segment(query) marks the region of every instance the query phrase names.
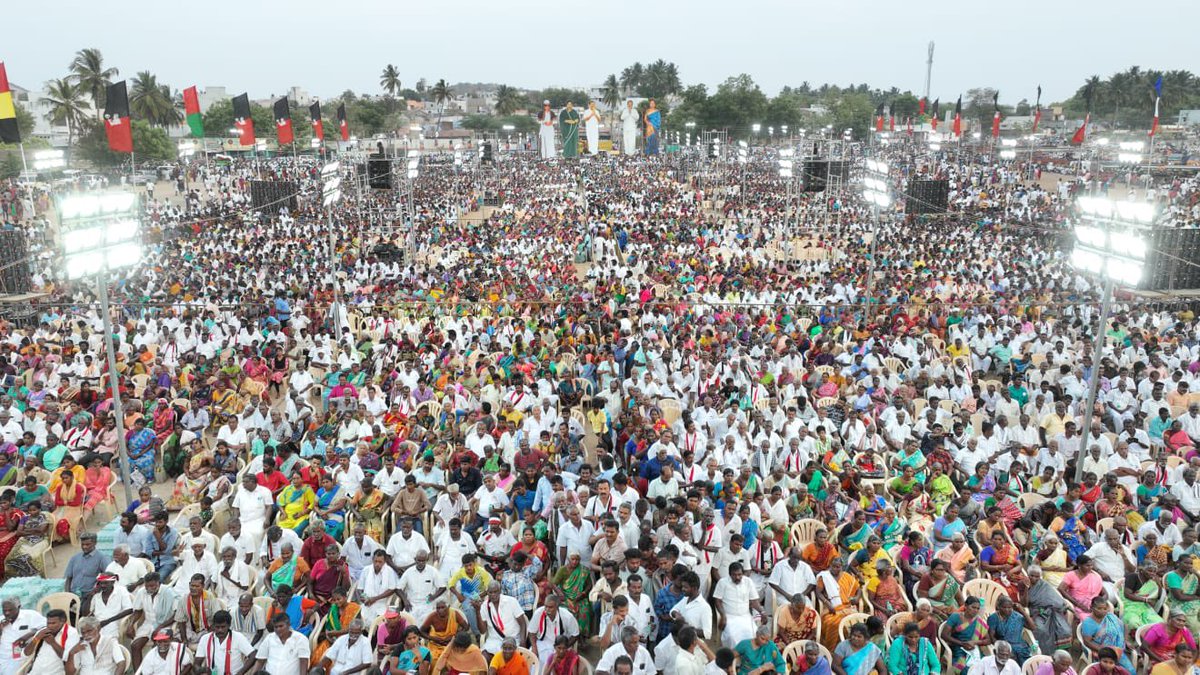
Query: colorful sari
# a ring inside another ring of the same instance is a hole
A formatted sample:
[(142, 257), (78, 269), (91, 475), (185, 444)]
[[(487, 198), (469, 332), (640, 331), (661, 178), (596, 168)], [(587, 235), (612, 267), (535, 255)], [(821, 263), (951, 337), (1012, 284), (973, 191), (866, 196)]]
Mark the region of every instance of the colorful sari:
[(992, 576), (994, 580), (1004, 587), (1014, 602), (1019, 602), (1021, 596), (1028, 584), (1028, 578), (1020, 565), (1020, 551), (1015, 545), (1005, 542), (1001, 548), (990, 547), (992, 552), (989, 564), (1009, 566), (1009, 570), (998, 577)]
[(1125, 629), (1121, 620), (1114, 614), (1110, 612), (1104, 616), (1103, 620), (1098, 621), (1089, 613), (1082, 621), (1080, 625), (1081, 634), (1103, 647), (1110, 647), (1118, 653), (1120, 665), (1129, 672), (1135, 672), (1131, 660), (1126, 652)]
[(331, 567), (325, 557), (315, 561), (311, 571), (312, 589), (312, 598), (318, 602), (319, 612), (328, 607), (336, 608), (336, 605), (330, 605), (333, 592), (339, 585), (347, 585), (351, 582), (348, 569), (343, 562)]
[(882, 518), (877, 524), (877, 533), (880, 537), (882, 541), (882, 549), (889, 550), (902, 543), (904, 534), (906, 530), (906, 526), (904, 521), (898, 517), (894, 517), (890, 523), (886, 523)]
[(792, 605), (788, 604), (779, 608), (775, 614), (776, 630), (774, 640), (781, 650), (793, 642), (800, 640), (810, 640), (815, 639), (816, 626), (821, 617), (817, 611), (807, 604), (798, 618), (794, 615)]
[(659, 140), (662, 121), (661, 113), (658, 109), (645, 113), (645, 134), (644, 151), (646, 155), (657, 155), (659, 151)]
[(827, 571), (818, 575), (817, 582), (824, 590), (829, 599), (831, 607), (821, 616), (822, 626), (822, 642), (829, 650), (836, 648), (840, 640), (838, 633), (839, 626), (843, 618), (857, 610), (855, 602), (859, 592), (860, 584), (856, 578), (848, 572), (843, 571), (837, 580)]
[(155, 445), (157, 437), (152, 430), (143, 428), (139, 431), (131, 430), (127, 435), (128, 457), (138, 475), (131, 476), (132, 483), (135, 489), (155, 480)]
[(987, 625), (993, 640), (1003, 640), (1008, 642), (1012, 647), (1014, 657), (1019, 664), (1023, 664), (1031, 654), (1031, 646), (1026, 641), (1023, 633), (1025, 624), (1023, 615), (1016, 611), (1011, 611), (1007, 619), (1002, 617), (997, 611), (987, 618)]
[(865, 547), (868, 539), (875, 533), (868, 523), (864, 523), (862, 527), (857, 531), (849, 534), (842, 534), (839, 538), (839, 545), (843, 548), (849, 551), (857, 551)]
[(878, 579), (871, 602), (876, 616), (885, 621), (891, 616), (897, 613), (909, 610), (902, 587), (893, 574), (890, 574)]
[(11, 508), (4, 512), (0, 512), (0, 575), (4, 573), (5, 563), (8, 556), (20, 541), (19, 530), (8, 531), (10, 527), (19, 526), (21, 521), (25, 516), (23, 512), (14, 508)]
[(282, 558), (277, 558), (267, 569), (269, 587), (273, 594), (279, 585), (284, 584), (295, 588), (297, 579), (302, 578), (309, 570), (307, 564), (298, 554), (294, 554), (287, 563), (283, 563)]
[(818, 548), (815, 541), (807, 545), (802, 552), (801, 559), (808, 564), (814, 573), (822, 572), (828, 569), (833, 560), (838, 556), (838, 552), (837, 548), (834, 544), (827, 542), (823, 548)]
[(593, 609), (589, 596), (591, 584), (590, 572), (582, 564), (571, 570), (564, 566), (557, 571), (552, 583), (560, 589), (565, 597), (565, 603), (570, 613), (576, 617), (581, 633), (586, 635), (591, 625)]
[(309, 518), (316, 503), (316, 497), (311, 488), (306, 485), (298, 489), (289, 484), (281, 491), (277, 500), (280, 510), (276, 523), (281, 527), (294, 530), (298, 534), (302, 535), (309, 522)]
[(1172, 658), (1176, 647), (1180, 644), (1187, 644), (1194, 650), (1196, 646), (1194, 636), (1186, 629), (1179, 629), (1172, 634), (1168, 634), (1168, 624), (1160, 620), (1143, 634), (1143, 644), (1154, 656), (1157, 662), (1167, 661)]
[(946, 474), (941, 474), (930, 481), (928, 493), (933, 504), (935, 513), (944, 513), (946, 507), (953, 499), (955, 495), (953, 483)]
[[(1122, 618), (1129, 630), (1135, 631), (1142, 626), (1161, 622), (1162, 618), (1151, 605), (1140, 601), (1130, 599), (1127, 594), (1123, 594), (1123, 602), (1124, 606)], [(1135, 594), (1149, 598), (1158, 598), (1162, 591), (1162, 587), (1152, 578), (1143, 583), (1137, 590)]]
[(357, 498), (355, 511), (358, 517), (365, 527), (369, 536), (377, 541), (383, 540), (383, 511), (381, 507), (385, 498), (381, 490), (375, 489), (369, 495), (365, 494), (360, 490)]
[(948, 575), (941, 583), (934, 583), (929, 586), (927, 596), (934, 611), (944, 616), (948, 616), (959, 607), (957, 597), (961, 585), (952, 575)]
[(935, 520), (931, 514), (935, 512), (933, 503), (927, 492), (922, 492), (919, 496), (908, 499), (901, 503), (899, 513), (906, 523), (910, 531), (914, 530), (919, 531), (929, 540)]
[(84, 486), (86, 491), (86, 500), (84, 506), (85, 510), (94, 510), (97, 505), (106, 501), (109, 497), (109, 488), (112, 478), (112, 471), (107, 467), (102, 466), (97, 468), (91, 467), (86, 470)]
[[(1186, 594), (1196, 595), (1200, 579), (1194, 572), (1184, 577), (1175, 569), (1164, 575), (1164, 584), (1169, 589), (1177, 589)], [(1200, 600), (1194, 600), (1182, 602), (1169, 598), (1168, 602), (1173, 609), (1178, 609), (1184, 612), (1189, 627), (1193, 634), (1200, 634)]]
[[(335, 539), (341, 540), (344, 527), (345, 508), (334, 511), (329, 511), (324, 520), (326, 532)], [(317, 507), (323, 510), (328, 510), (341, 494), (341, 487), (336, 484), (333, 490), (319, 489), (317, 493)]]
[(1086, 552), (1087, 548), (1082, 538), (1078, 519), (1072, 516), (1064, 520), (1061, 516), (1055, 518), (1049, 529), (1056, 533), (1066, 551), (1069, 562), (1073, 564), (1078, 556)]
[(317, 646), (312, 649), (312, 663), (320, 663), (320, 660), (335, 642), (325, 637), (332, 631), (344, 631), (359, 613), (359, 603), (347, 602), (345, 611), (335, 604), (329, 605), (329, 614), (325, 614), (325, 620), (320, 631), (320, 638), (317, 642)]
[[(978, 615), (967, 623), (962, 615), (956, 612), (947, 619), (946, 625), (950, 627), (950, 635), (958, 641), (984, 640), (988, 633), (988, 627)], [(961, 674), (966, 673), (972, 663), (980, 659), (980, 653), (978, 647), (968, 650), (959, 645), (953, 645), (951, 649), (951, 659), (954, 672)]]
[(918, 450), (910, 454), (905, 454), (902, 449), (897, 455), (899, 460), (898, 464), (901, 469), (906, 466), (911, 466), (917, 471), (914, 477), (917, 482), (925, 483), (925, 474), (924, 469), (926, 465), (927, 461), (923, 453)]
[(428, 640), (426, 645), (430, 651), (430, 658), (435, 664), (447, 647), (437, 642), (442, 639), (448, 643), (457, 633), (459, 629), (459, 610), (448, 608), (445, 626), (439, 630), (435, 623), (437, 617), (436, 613), (430, 615), (428, 621), (427, 635), (435, 639)]

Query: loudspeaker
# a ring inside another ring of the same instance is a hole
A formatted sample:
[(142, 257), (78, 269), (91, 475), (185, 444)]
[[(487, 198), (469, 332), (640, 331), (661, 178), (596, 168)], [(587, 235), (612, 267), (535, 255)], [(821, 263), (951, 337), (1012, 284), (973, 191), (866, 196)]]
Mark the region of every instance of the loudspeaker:
[(909, 182), (905, 209), (906, 213), (915, 215), (926, 214), (945, 214), (948, 208), (949, 184), (947, 180), (920, 180), (914, 179)]
[(367, 160), (367, 168), (368, 184), (371, 189), (392, 189), (392, 176), (390, 160), (380, 157), (373, 157)]
[(28, 293), (32, 287), (25, 234), (22, 230), (0, 230), (0, 294), (19, 294)]
[(1142, 280), (1138, 287), (1143, 290), (1169, 290), (1200, 289), (1200, 229), (1192, 228), (1158, 228), (1153, 230), (1148, 239), (1148, 250)]
[(828, 180), (832, 181), (835, 179), (843, 183), (849, 181), (850, 171), (850, 160), (826, 160), (829, 166), (828, 173)]
[(802, 184), (804, 192), (822, 192), (826, 190), (829, 176), (830, 164), (829, 160), (806, 160), (803, 165)]
[(712, 159), (719, 159), (719, 144), (715, 142), (708, 142), (706, 150), (706, 154), (707, 158)]
[(486, 163), (494, 163), (493, 148), (492, 141), (483, 141), (481, 145), (481, 162)]
[(254, 210), (270, 214), (277, 214), (280, 208), (285, 208), (289, 211), (295, 211), (298, 207), (297, 196), (299, 192), (298, 182), (290, 181), (251, 181), (251, 190), (252, 206)]

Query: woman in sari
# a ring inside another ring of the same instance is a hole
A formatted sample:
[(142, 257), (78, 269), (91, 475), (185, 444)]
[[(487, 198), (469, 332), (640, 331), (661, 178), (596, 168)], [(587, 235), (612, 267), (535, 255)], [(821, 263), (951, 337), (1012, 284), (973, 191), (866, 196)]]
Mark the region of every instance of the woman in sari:
[(888, 652), (889, 672), (895, 675), (928, 675), (941, 672), (936, 651), (930, 639), (921, 635), (919, 626), (914, 622), (908, 622), (903, 625), (902, 635), (893, 640)]
[(382, 491), (376, 488), (370, 478), (366, 478), (362, 482), (360, 489), (351, 501), (353, 507), (352, 509), (359, 521), (363, 523), (369, 536), (378, 541), (383, 539), (383, 516), (385, 497)]
[(879, 582), (878, 563), (883, 560), (891, 564), (891, 557), (882, 547), (882, 541), (878, 536), (872, 535), (867, 540), (865, 548), (858, 551), (851, 556), (849, 566), (853, 574), (855, 574), (863, 584), (868, 592), (873, 591)]
[(926, 537), (930, 537), (935, 520), (934, 505), (928, 493), (922, 484), (918, 483), (904, 500), (899, 504), (899, 513), (907, 525), (907, 529), (911, 531), (918, 531)]
[(918, 600), (923, 598), (929, 601), (935, 614), (940, 618), (948, 617), (951, 613), (961, 606), (962, 600), (960, 593), (961, 586), (950, 573), (948, 564), (941, 560), (935, 559), (930, 562), (929, 573), (920, 579), (916, 587), (915, 592)]
[(69, 471), (61, 473), (61, 482), (54, 488), (53, 495), (56, 508), (53, 517), (55, 521), (55, 540), (60, 541), (70, 541), (72, 529), (80, 527), (84, 511), (85, 491), (81, 483), (76, 482), (74, 473)]
[(861, 493), (859, 499), (859, 511), (865, 514), (867, 525), (875, 526), (883, 516), (887, 503), (882, 497), (877, 495), (873, 484), (866, 484), (861, 486)]
[(1170, 547), (1159, 544), (1158, 534), (1151, 529), (1146, 531), (1142, 536), (1143, 541), (1134, 548), (1137, 564), (1142, 565), (1149, 565), (1161, 574), (1165, 574), (1171, 570), (1171, 552)]
[(987, 624), (990, 635), (992, 641), (1003, 640), (1011, 644), (1013, 656), (1018, 664), (1022, 664), (1028, 659), (1032, 652), (1032, 646), (1028, 644), (1024, 636), (1024, 629), (1031, 629), (1035, 626), (1024, 607), (1017, 612), (1013, 598), (1001, 596), (997, 601), (995, 612), (987, 618)]
[(347, 563), (341, 559), (340, 545), (330, 543), (326, 548), (324, 557), (314, 562), (308, 581), (308, 597), (317, 602), (317, 611), (323, 614), (327, 611), (334, 600), (334, 594), (337, 589), (348, 587), (352, 582)]
[(174, 432), (177, 417), (176, 412), (172, 407), (166, 398), (159, 398), (156, 406), (152, 413), (152, 427), (157, 439), (158, 443), (161, 444)]
[(790, 603), (782, 606), (775, 612), (775, 631), (774, 640), (781, 651), (788, 645), (798, 640), (811, 640), (816, 639), (816, 632), (820, 617), (817, 611), (807, 604), (806, 598), (801, 592), (792, 596)]
[(20, 526), (25, 514), (21, 511), (13, 507), (15, 493), (11, 490), (5, 490), (0, 496), (0, 577), (2, 577), (5, 568), (4, 564), (8, 556), (19, 542), (21, 537)]
[(915, 600), (914, 588), (920, 579), (929, 572), (930, 563), (933, 558), (933, 552), (924, 535), (919, 531), (911, 531), (906, 535), (906, 539), (897, 556), (897, 562), (903, 574), (905, 592), (911, 600)]
[(913, 620), (918, 626), (921, 636), (933, 642), (938, 639), (938, 632), (942, 618), (937, 615), (933, 610), (932, 605), (928, 599), (922, 598), (914, 602)]
[(107, 501), (110, 495), (109, 489), (112, 481), (112, 472), (104, 463), (103, 459), (97, 455), (92, 457), (85, 474), (84, 488), (86, 492), (86, 497), (84, 505), (84, 520), (95, 510), (96, 506)]
[(873, 591), (868, 585), (867, 591), (874, 611), (874, 615), (885, 621), (891, 616), (899, 612), (909, 610), (909, 605), (905, 598), (904, 591), (896, 577), (894, 570), (889, 560), (881, 557), (876, 563), (877, 571), (877, 582)]
[(1134, 632), (1142, 626), (1157, 623), (1162, 619), (1154, 607), (1160, 601), (1163, 591), (1156, 569), (1148, 565), (1140, 565), (1134, 574), (1126, 575), (1122, 590), (1123, 606), (1122, 618), (1129, 630)]
[(869, 675), (873, 673), (887, 673), (882, 650), (869, 640), (869, 632), (865, 624), (856, 624), (850, 627), (847, 639), (840, 641), (832, 651), (833, 660), (832, 665), (833, 672), (837, 675)]
[(552, 584), (559, 590), (570, 613), (575, 616), (582, 634), (587, 634), (591, 625), (592, 611), (592, 604), (589, 598), (589, 593), (592, 583), (590, 572), (587, 568), (581, 565), (581, 555), (577, 552), (571, 552), (568, 556), (568, 562), (557, 571), (552, 580)]
[(460, 627), (466, 629), (468, 625), (466, 618), (459, 610), (450, 607), (445, 599), (439, 598), (435, 604), (435, 610), (426, 617), (420, 629), (421, 634), (430, 650), (431, 660), (436, 663), (449, 644), (452, 638), (458, 634)]
[(944, 514), (935, 521), (931, 540), (935, 551), (939, 552), (950, 545), (955, 535), (964, 533), (967, 528), (966, 524), (959, 516), (959, 508), (957, 504), (951, 504), (946, 507)]
[(961, 611), (952, 613), (947, 619), (940, 630), (940, 637), (951, 650), (951, 660), (952, 672), (958, 675), (966, 673), (971, 665), (980, 659), (979, 647), (990, 642), (987, 626), (980, 615), (981, 602), (977, 597), (967, 597)]
[(837, 646), (839, 641), (838, 628), (843, 618), (857, 610), (857, 600), (861, 584), (856, 577), (845, 570), (845, 561), (840, 557), (833, 560), (828, 570), (824, 571), (817, 575), (815, 588), (819, 605), (827, 609), (822, 615), (822, 644), (831, 649)]
[(303, 588), (306, 584), (310, 568), (307, 562), (300, 556), (296, 555), (290, 543), (284, 543), (280, 549), (280, 555), (267, 567), (267, 585), (273, 595), (279, 585), (286, 585), (296, 589)]
[(479, 647), (474, 643), (470, 633), (466, 631), (461, 631), (453, 636), (448, 645), (441, 653), (434, 666), (431, 675), (479, 675), (487, 672), (488, 668), (487, 662)]
[(1134, 672), (1132, 662), (1126, 650), (1126, 636), (1124, 623), (1111, 610), (1110, 604), (1104, 596), (1098, 596), (1091, 601), (1089, 610), (1081, 617), (1080, 632), (1084, 646), (1088, 651), (1088, 657), (1092, 660), (1096, 660), (1098, 651), (1105, 646), (1111, 648), (1118, 653), (1120, 665), (1130, 672)]
[(896, 509), (888, 505), (884, 510), (883, 516), (875, 525), (876, 531), (882, 542), (883, 548), (889, 551), (903, 542), (906, 529), (906, 522), (897, 517)]
[(1007, 539), (1002, 531), (998, 530), (992, 533), (991, 544), (982, 550), (980, 557), (980, 566), (982, 570), (992, 575), (992, 579), (1004, 587), (1013, 600), (1018, 600), (1027, 586), (1028, 580), (1021, 562), (1019, 549)]
[(320, 488), (316, 494), (317, 500), (314, 510), (315, 515), (324, 521), (326, 532), (336, 540), (341, 540), (344, 527), (345, 509), (346, 499), (340, 486), (330, 475), (323, 475), (320, 480)]
[(823, 528), (815, 532), (815, 540), (807, 545), (803, 550), (801, 556), (802, 560), (807, 563), (815, 574), (829, 569), (832, 562), (838, 555), (837, 547), (829, 541), (829, 531)]
[(851, 521), (842, 527), (838, 535), (838, 548), (845, 553), (855, 552), (861, 549), (866, 545), (867, 541), (875, 533), (867, 522), (867, 514), (860, 509), (855, 511)]
[[(917, 444), (910, 442), (900, 449), (893, 458), (894, 465), (899, 469), (902, 475), (896, 479), (904, 478), (906, 483), (910, 475), (915, 479), (916, 483), (924, 484), (926, 477), (926, 466), (927, 460)], [(912, 470), (911, 475), (908, 470)]]
[[(15, 453), (11, 456), (6, 452), (0, 454), (0, 487), (16, 486), (19, 473), (20, 455)], [(14, 451), (16, 446), (11, 446)]]
[(1175, 564), (1175, 569), (1164, 575), (1164, 584), (1167, 588), (1169, 603), (1172, 608), (1182, 610), (1187, 618), (1188, 625), (1193, 634), (1200, 634), (1200, 587), (1200, 580), (1194, 568), (1192, 555), (1185, 553), (1179, 557)]
[(129, 460), (133, 468), (131, 479), (134, 486), (155, 482), (155, 448), (157, 437), (154, 432), (146, 428), (145, 420), (139, 417), (134, 423), (133, 428), (127, 433), (126, 442)]
[(1065, 550), (1069, 562), (1074, 563), (1078, 557), (1087, 550), (1087, 546), (1079, 519), (1075, 515), (1076, 507), (1073, 502), (1065, 501), (1060, 507), (1059, 512), (1051, 522), (1050, 530), (1055, 533)]
[(185, 471), (176, 478), (172, 495), (167, 504), (168, 510), (178, 510), (190, 504), (197, 503), (208, 485), (212, 474), (210, 464), (203, 461), (199, 466), (188, 466)]
[(555, 639), (553, 652), (543, 670), (548, 675), (584, 675), (579, 655), (571, 646), (571, 638), (561, 634)]
[[(322, 657), (328, 649), (336, 640), (347, 632), (350, 623), (359, 615), (360, 605), (349, 600), (349, 593), (347, 588), (343, 586), (334, 589), (331, 594), (331, 600), (324, 618), (320, 637), (312, 653), (311, 661), (319, 664)], [(321, 560), (318, 564), (325, 561)]]
[(1085, 554), (1078, 557), (1075, 569), (1065, 574), (1059, 586), (1059, 590), (1067, 601), (1074, 606), (1077, 617), (1082, 621), (1093, 611), (1093, 601), (1098, 598), (1106, 598), (1103, 579), (1094, 569), (1094, 563), (1090, 557)]
[(1033, 632), (1042, 653), (1047, 654), (1070, 645), (1073, 641), (1072, 622), (1073, 615), (1070, 611), (1070, 606), (1053, 585), (1043, 578), (1043, 570), (1037, 566), (1032, 566), (1027, 570), (1030, 586), (1022, 598), (1021, 604), (1026, 608), (1033, 623)]
[(275, 523), (284, 528), (291, 529), (302, 536), (317, 502), (316, 496), (310, 487), (303, 482), (303, 478), (299, 472), (292, 472), (291, 483), (280, 491), (277, 501), (280, 510)]
[(975, 576), (973, 568), (976, 562), (976, 558), (973, 552), (966, 542), (965, 534), (960, 532), (954, 535), (949, 546), (936, 553), (934, 558), (946, 562), (952, 575), (960, 584), (964, 583)]
[(15, 549), (11, 551), (5, 562), (6, 577), (37, 576), (43, 574), (41, 553), (48, 544), (47, 539), (50, 535), (51, 521), (42, 510), (40, 500), (33, 500), (26, 505), (26, 514), (21, 521), (18, 531), (20, 539)]
[(389, 656), (383, 671), (384, 675), (429, 675), (429, 671), (432, 665), (431, 650), (421, 645), (421, 630), (415, 626), (409, 626), (404, 631), (402, 648), (398, 648)]
[(1177, 608), (1172, 608), (1169, 613), (1168, 621), (1164, 622), (1160, 620), (1152, 625), (1142, 636), (1142, 649), (1156, 664), (1171, 659), (1177, 646), (1185, 643), (1195, 651), (1196, 647), (1195, 637), (1187, 626), (1186, 612)]
[(996, 482), (990, 471), (990, 465), (986, 462), (980, 462), (976, 465), (975, 472), (966, 482), (966, 488), (974, 501), (982, 505), (991, 498), (996, 488)]
[(943, 512), (955, 497), (956, 493), (952, 480), (944, 472), (941, 464), (935, 462), (932, 466), (930, 479), (928, 485), (929, 495), (934, 507), (934, 512)]

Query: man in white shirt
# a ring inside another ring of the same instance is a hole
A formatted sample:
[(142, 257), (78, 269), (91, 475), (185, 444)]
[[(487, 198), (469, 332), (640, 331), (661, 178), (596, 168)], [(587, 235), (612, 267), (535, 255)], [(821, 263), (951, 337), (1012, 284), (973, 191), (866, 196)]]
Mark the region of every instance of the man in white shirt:
[(352, 581), (357, 582), (363, 570), (371, 564), (371, 559), (374, 552), (383, 548), (378, 542), (367, 536), (365, 524), (356, 520), (353, 531), (353, 535), (342, 545), (342, 554), (346, 560)]
[(274, 507), (274, 499), (270, 490), (264, 486), (258, 485), (256, 476), (248, 472), (243, 476), (241, 487), (233, 497), (231, 504), (235, 516), (240, 520), (243, 533), (250, 538), (256, 549), (262, 537), (268, 517)]
[(218, 432), (217, 441), (225, 441), (234, 455), (240, 455), (248, 446), (248, 436), (246, 430), (239, 426), (239, 421), (237, 415), (230, 415), (226, 424), (221, 427)]
[(775, 565), (766, 584), (775, 592), (776, 606), (782, 606), (790, 603), (793, 595), (806, 593), (816, 582), (815, 578), (809, 565), (801, 559), (801, 552), (799, 547), (793, 546), (788, 550), (788, 557)]
[(725, 627), (722, 632), (722, 643), (735, 645), (754, 636), (754, 623), (752, 610), (761, 616), (762, 609), (758, 593), (752, 582), (744, 575), (743, 566), (740, 562), (734, 562), (729, 567), (729, 574), (719, 580), (714, 590), (713, 598), (717, 605), (718, 614), (724, 618)]
[(330, 675), (351, 675), (352, 673), (369, 670), (374, 664), (374, 656), (371, 649), (370, 642), (364, 635), (364, 623), (361, 618), (356, 618), (348, 624), (348, 632), (337, 639), (323, 656), (319, 665)]
[(415, 533), (412, 518), (403, 518), (400, 522), (400, 529), (389, 539), (386, 550), (390, 564), (399, 575), (414, 564), (417, 555), (421, 553), (429, 554), (430, 550), (428, 543), (423, 535)]
[(481, 649), (490, 661), (491, 656), (500, 651), (503, 641), (508, 638), (516, 638), (519, 644), (524, 643), (528, 625), (526, 616), (517, 599), (503, 594), (501, 584), (493, 581), (487, 589), (487, 597), (479, 608), (479, 627), (483, 637)]
[(404, 470), (396, 466), (394, 455), (384, 454), (381, 469), (375, 475), (373, 480), (375, 485), (387, 498), (390, 503), (403, 487), (406, 475)]
[(624, 657), (632, 662), (632, 669), (628, 675), (653, 675), (656, 671), (652, 657), (646, 647), (641, 644), (638, 630), (632, 626), (626, 626), (621, 629), (620, 642), (612, 645), (605, 650), (596, 666), (596, 675), (619, 675), (616, 663), (619, 658)]
[(139, 675), (181, 675), (185, 666), (191, 666), (193, 655), (183, 643), (175, 641), (171, 633), (167, 629), (153, 635), (154, 646), (143, 658), (139, 671)]
[(386, 564), (385, 551), (377, 550), (373, 555), (372, 564), (364, 569), (357, 583), (357, 589), (361, 594), (361, 613), (365, 622), (372, 622), (386, 611), (389, 601), (395, 594), (401, 582), (394, 569)]
[(0, 625), (0, 675), (15, 675), (24, 658), (19, 649), (14, 650), (15, 643), (19, 640), (28, 641), (37, 632), (46, 627), (46, 619), (39, 612), (22, 609), (20, 599), (16, 596), (7, 596), (0, 605), (3, 615)]
[(399, 580), (398, 589), (404, 608), (416, 617), (424, 617), (434, 610), (436, 598), (446, 592), (445, 586), (446, 582), (435, 567), (428, 565), (429, 551), (421, 551), (415, 555), (415, 564), (404, 571)]
[(278, 614), (272, 620), (272, 632), (265, 635), (257, 649), (255, 671), (265, 670), (273, 674), (296, 674), (303, 675), (309, 672), (309, 660), (311, 653), (309, 638), (291, 629), (290, 620), (286, 614)]
[(694, 571), (689, 571), (682, 576), (679, 581), (681, 590), (685, 596), (670, 610), (670, 615), (674, 621), (682, 621), (695, 628), (705, 640), (712, 636), (712, 612), (711, 608), (701, 595), (700, 579)]
[(81, 639), (68, 656), (68, 661), (77, 675), (116, 675), (118, 669), (123, 673), (129, 665), (126, 661), (125, 653), (121, 650), (115, 637), (101, 635), (100, 621), (92, 616), (83, 616), (78, 623)]
[(557, 595), (549, 594), (544, 598), (542, 606), (535, 609), (529, 622), (530, 638), (534, 644), (539, 659), (546, 663), (554, 651), (554, 643), (559, 636), (565, 636), (569, 638), (577, 638), (579, 634), (578, 622), (575, 616), (560, 608), (560, 601)]
[(1179, 499), (1179, 506), (1190, 518), (1193, 523), (1200, 521), (1200, 481), (1197, 481), (1197, 473), (1195, 468), (1189, 466), (1182, 471), (1182, 479), (1170, 487), (1170, 493)]
[[(1001, 640), (993, 643), (992, 654), (976, 661), (969, 669), (969, 675), (1020, 675), (1021, 667), (1012, 656), (1012, 647), (1008, 642)], [(1053, 665), (1050, 672), (1064, 672)], [(1055, 661), (1057, 661), (1059, 653), (1066, 652), (1056, 652)], [(1066, 666), (1069, 670), (1069, 661)]]
[(255, 651), (248, 638), (239, 632), (230, 630), (232, 619), (228, 611), (221, 610), (213, 614), (212, 623), (212, 632), (201, 635), (198, 642), (195, 658), (202, 672), (214, 675), (238, 675), (248, 661), (252, 659)]

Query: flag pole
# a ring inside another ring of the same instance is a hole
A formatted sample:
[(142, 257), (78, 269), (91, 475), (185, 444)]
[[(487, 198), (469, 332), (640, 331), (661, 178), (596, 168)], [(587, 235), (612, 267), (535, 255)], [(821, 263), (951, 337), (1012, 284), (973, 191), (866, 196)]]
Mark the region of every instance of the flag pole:
[(23, 142), (19, 142), (19, 147), (22, 161), (23, 173), (28, 173), (28, 168), (26, 158), (23, 145)]

